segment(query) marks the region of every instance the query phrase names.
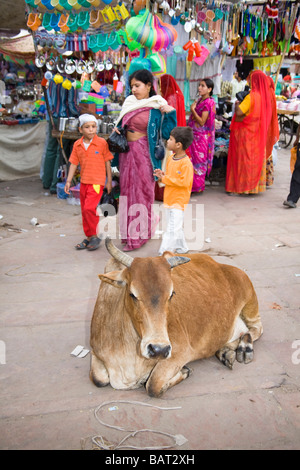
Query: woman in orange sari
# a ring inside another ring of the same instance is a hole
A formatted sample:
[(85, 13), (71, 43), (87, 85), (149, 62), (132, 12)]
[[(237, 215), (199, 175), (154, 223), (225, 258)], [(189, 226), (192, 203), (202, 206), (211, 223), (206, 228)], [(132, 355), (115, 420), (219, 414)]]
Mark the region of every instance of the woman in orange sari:
[(244, 193), (249, 194), (255, 194), (266, 190), (266, 161), (269, 156), (270, 146), (274, 140), (276, 131), (274, 128), (274, 103), (271, 99), (270, 83), (268, 78), (263, 72), (256, 70), (250, 74), (250, 82), (251, 90), (242, 103), (236, 102), (235, 113), (231, 123), (230, 136), (227, 164), (226, 184), (225, 188), (227, 192), (240, 194)]

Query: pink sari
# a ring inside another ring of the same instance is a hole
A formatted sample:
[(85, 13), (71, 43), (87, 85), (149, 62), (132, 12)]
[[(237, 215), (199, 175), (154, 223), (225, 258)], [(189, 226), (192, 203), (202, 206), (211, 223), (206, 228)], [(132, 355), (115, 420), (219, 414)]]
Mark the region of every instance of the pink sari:
[[(150, 239), (153, 232), (158, 221), (154, 219), (152, 208), (154, 202), (155, 184), (153, 174), (153, 170), (149, 154), (148, 138), (145, 136), (134, 142), (129, 142), (130, 151), (119, 155), (120, 185), (120, 196), (119, 221), (122, 243), (125, 244), (124, 251), (128, 251), (140, 248), (143, 245)], [(143, 126), (146, 133), (149, 116), (149, 109), (146, 114), (144, 109), (127, 113), (123, 118), (122, 125), (128, 124), (129, 129), (142, 131)], [(130, 122), (133, 117), (133, 122), (138, 123), (138, 128)], [(138, 121), (134, 120), (138, 114)]]
[(192, 192), (202, 192), (205, 188), (205, 176), (210, 174), (212, 166), (214, 151), (215, 127), (215, 102), (212, 98), (208, 98), (203, 101), (199, 100), (196, 106), (196, 111), (199, 116), (201, 116), (203, 111), (208, 111), (209, 113), (208, 118), (204, 126), (200, 126), (194, 119), (192, 115), (190, 117), (187, 125), (193, 129), (194, 136), (194, 140), (187, 152), (190, 154), (194, 169), (194, 175)]

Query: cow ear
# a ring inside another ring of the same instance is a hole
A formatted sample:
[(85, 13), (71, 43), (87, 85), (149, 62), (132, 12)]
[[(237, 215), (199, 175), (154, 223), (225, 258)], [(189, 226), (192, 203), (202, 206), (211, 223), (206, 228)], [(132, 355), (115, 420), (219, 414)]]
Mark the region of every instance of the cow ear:
[(121, 271), (112, 271), (108, 273), (104, 274), (99, 274), (98, 277), (99, 277), (101, 281), (106, 282), (116, 287), (120, 288), (125, 286), (126, 284), (126, 278), (124, 275), (124, 270)]

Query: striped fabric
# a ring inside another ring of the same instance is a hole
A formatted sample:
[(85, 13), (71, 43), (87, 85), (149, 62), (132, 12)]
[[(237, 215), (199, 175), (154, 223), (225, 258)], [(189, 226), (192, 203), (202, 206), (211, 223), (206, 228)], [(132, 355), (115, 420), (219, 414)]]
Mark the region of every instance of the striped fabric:
[(63, 117), (74, 117), (79, 115), (78, 98), (78, 92), (73, 87), (69, 90), (65, 89), (61, 84), (56, 84), (52, 79), (49, 83), (48, 94), (50, 101), (50, 105), (52, 113), (54, 118)]

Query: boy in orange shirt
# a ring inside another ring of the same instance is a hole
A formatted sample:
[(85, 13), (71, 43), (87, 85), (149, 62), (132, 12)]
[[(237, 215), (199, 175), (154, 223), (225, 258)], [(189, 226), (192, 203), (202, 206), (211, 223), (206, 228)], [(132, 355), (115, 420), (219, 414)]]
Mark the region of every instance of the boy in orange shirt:
[(73, 148), (69, 161), (71, 163), (65, 187), (65, 192), (69, 194), (72, 179), (75, 173), (77, 167), (80, 163), (80, 173), (81, 177), (80, 186), (80, 198), (83, 228), (86, 238), (74, 247), (79, 250), (86, 249), (90, 251), (96, 250), (99, 247), (101, 240), (97, 235), (97, 227), (99, 220), (97, 213), (97, 207), (101, 198), (107, 177), (106, 189), (109, 194), (111, 192), (112, 184), (112, 178), (110, 162), (114, 157), (109, 150), (107, 142), (104, 139), (97, 136), (97, 119), (92, 115), (88, 114), (84, 114), (79, 117), (79, 130), (83, 137), (75, 142)]
[(189, 201), (192, 187), (194, 170), (190, 158), (186, 155), (185, 151), (191, 144), (193, 140), (193, 130), (189, 127), (176, 127), (171, 131), (170, 136), (167, 142), (167, 149), (175, 153), (168, 159), (165, 173), (158, 169), (154, 171), (154, 176), (158, 177), (159, 181), (165, 184), (164, 195), (164, 205), (166, 209), (167, 221), (167, 231), (164, 233), (162, 242), (159, 251), (159, 255), (162, 255), (164, 251), (171, 251), (177, 253), (185, 253), (189, 250), (185, 240), (183, 229), (184, 210)]

